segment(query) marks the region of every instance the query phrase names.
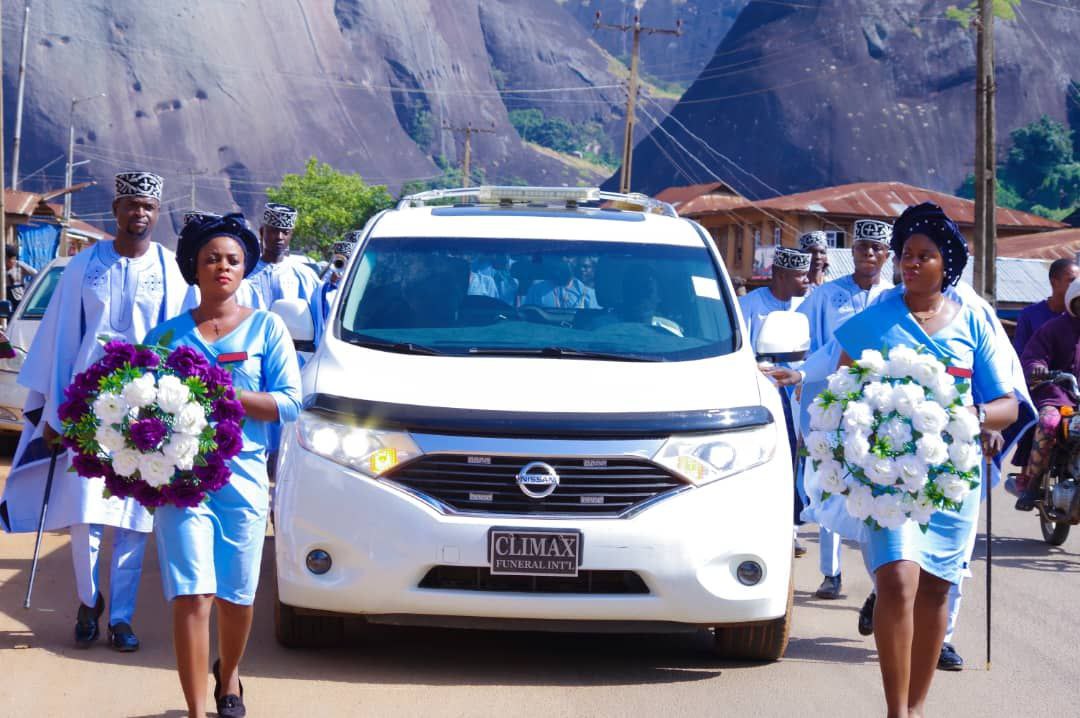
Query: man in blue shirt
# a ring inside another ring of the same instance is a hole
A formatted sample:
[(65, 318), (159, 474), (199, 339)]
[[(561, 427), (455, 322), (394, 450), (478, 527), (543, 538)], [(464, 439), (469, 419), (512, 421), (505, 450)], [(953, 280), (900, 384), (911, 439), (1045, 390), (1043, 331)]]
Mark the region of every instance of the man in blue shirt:
[(1022, 355), (1026, 344), (1039, 328), (1049, 320), (1066, 312), (1065, 294), (1070, 284), (1080, 276), (1080, 266), (1073, 260), (1064, 258), (1053, 261), (1049, 270), (1049, 278), (1052, 291), (1050, 297), (1026, 308), (1020, 313), (1013, 339), (1013, 345), (1018, 355)]

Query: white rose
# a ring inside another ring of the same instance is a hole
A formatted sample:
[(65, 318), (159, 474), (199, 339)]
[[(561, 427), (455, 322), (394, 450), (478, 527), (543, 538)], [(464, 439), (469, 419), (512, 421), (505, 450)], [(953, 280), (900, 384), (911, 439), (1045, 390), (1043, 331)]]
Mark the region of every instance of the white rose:
[(95, 432), (95, 439), (101, 448), (107, 452), (112, 454), (124, 448), (126, 444), (124, 436), (118, 431), (114, 429), (109, 425), (101, 425)]
[(870, 405), (874, 410), (881, 414), (887, 414), (894, 410), (893, 390), (892, 385), (878, 381), (866, 384), (863, 388), (862, 395), (863, 401)]
[(179, 412), (182, 407), (190, 401), (191, 395), (189, 388), (177, 377), (173, 375), (164, 375), (158, 382), (157, 402), (159, 407), (164, 411), (174, 415)]
[(907, 492), (916, 493), (925, 485), (928, 475), (928, 465), (918, 457), (913, 455), (900, 456), (896, 461), (897, 478)]
[(131, 408), (136, 409), (142, 408), (151, 404), (155, 401), (156, 395), (155, 378), (151, 373), (146, 373), (127, 384), (123, 390), (123, 396)]
[(877, 437), (887, 440), (892, 450), (897, 452), (902, 451), (904, 446), (913, 440), (913, 435), (911, 427), (906, 419), (898, 416), (894, 416), (882, 424), (877, 430)]
[(929, 466), (937, 466), (945, 463), (948, 459), (948, 447), (940, 436), (934, 435), (927, 435), (918, 439), (916, 443), (916, 456)]
[(844, 450), (844, 457), (849, 464), (860, 465), (864, 462), (869, 455), (870, 447), (868, 439), (864, 434), (857, 432), (853, 432), (845, 435), (843, 444)]
[(120, 423), (129, 411), (129, 406), (126, 400), (118, 394), (111, 392), (106, 392), (99, 395), (95, 400), (93, 406), (94, 415), (105, 425)]
[(975, 443), (970, 441), (960, 442), (954, 442), (948, 446), (948, 455), (954, 467), (961, 472), (965, 472), (970, 471), (978, 466), (980, 459), (980, 454)]
[(917, 409), (925, 400), (925, 392), (921, 386), (911, 383), (907, 383), (894, 386), (894, 403), (897, 411), (907, 417), (912, 417)]
[(947, 425), (946, 430), (953, 439), (957, 441), (970, 441), (979, 436), (981, 429), (977, 418), (967, 407), (962, 406), (954, 407), (951, 411), (952, 421)]
[(895, 483), (897, 475), (897, 468), (893, 459), (878, 457), (873, 457), (868, 459), (864, 465), (864, 470), (868, 478), (875, 484), (882, 486), (890, 486)]
[(169, 483), (173, 475), (175, 468), (171, 462), (160, 452), (153, 452), (145, 454), (140, 454), (138, 461), (139, 471), (141, 478), (153, 487), (158, 488)]
[(868, 487), (860, 485), (852, 488), (845, 501), (845, 508), (849, 514), (860, 520), (864, 520), (870, 516), (873, 510), (874, 504), (874, 498), (872, 492)]
[(912, 416), (912, 422), (915, 429), (921, 433), (938, 435), (944, 430), (949, 421), (949, 414), (940, 406), (936, 403), (930, 402), (922, 402), (915, 410)]
[(828, 387), (829, 391), (838, 396), (842, 396), (857, 390), (860, 386), (860, 382), (856, 375), (852, 373), (847, 367), (843, 367), (828, 378)]
[(972, 490), (969, 481), (955, 474), (945, 474), (937, 477), (936, 481), (944, 496), (951, 501), (958, 503), (962, 502), (967, 495)]
[(174, 433), (162, 450), (165, 457), (181, 471), (190, 471), (193, 467), (195, 458), (198, 453), (199, 447), (198, 437), (186, 434)]
[(917, 360), (913, 363), (911, 375), (918, 383), (926, 387), (933, 383), (938, 375), (940, 370), (944, 368), (940, 361), (932, 355), (926, 354), (921, 354)]
[(893, 493), (886, 493), (873, 498), (873, 504), (870, 515), (882, 528), (891, 529), (898, 528), (906, 522), (907, 517), (901, 495)]
[(810, 418), (810, 429), (818, 431), (835, 431), (839, 426), (842, 416), (842, 409), (839, 403), (835, 402), (825, 407), (820, 396), (815, 398), (808, 410)]
[(896, 378), (903, 378), (911, 375), (918, 359), (918, 355), (914, 350), (907, 347), (900, 346), (892, 349), (889, 352), (887, 364), (887, 375)]
[(112, 467), (115, 473), (124, 477), (131, 477), (135, 472), (139, 470), (139, 463), (140, 453), (134, 449), (122, 448), (113, 453), (111, 460)]
[(814, 431), (807, 435), (806, 440), (807, 451), (812, 459), (818, 462), (833, 458), (833, 445), (829, 434), (819, 431)]
[(908, 507), (909, 514), (912, 520), (921, 525), (928, 524), (933, 515), (937, 510), (932, 501), (924, 491), (920, 491), (914, 498), (910, 500)]
[(829, 459), (820, 463), (816, 469), (819, 483), (823, 491), (832, 494), (840, 494), (847, 490), (847, 484), (845, 480), (845, 472), (843, 467), (839, 462)]
[(843, 414), (843, 426), (848, 431), (863, 431), (867, 432), (873, 427), (874, 421), (874, 413), (870, 406), (864, 402), (860, 401), (853, 401), (848, 404)]
[(177, 413), (173, 426), (175, 432), (196, 436), (200, 434), (207, 425), (207, 420), (201, 405), (195, 402), (189, 402), (182, 407)]
[(878, 377), (882, 376), (886, 372), (887, 363), (881, 352), (874, 350), (864, 350), (857, 363), (858, 366), (868, 371), (871, 376)]

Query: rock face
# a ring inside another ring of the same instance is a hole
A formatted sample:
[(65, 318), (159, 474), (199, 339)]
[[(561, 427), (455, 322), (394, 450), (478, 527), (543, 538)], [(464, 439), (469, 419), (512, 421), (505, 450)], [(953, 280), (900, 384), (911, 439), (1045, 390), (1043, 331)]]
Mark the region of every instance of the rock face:
[[(95, 179), (99, 185), (74, 196), (75, 212), (108, 226), (112, 174), (119, 168), (149, 168), (166, 176), (165, 203), (172, 220), (159, 222), (158, 238), (167, 241), (192, 199), (202, 209), (255, 211), (263, 203), (265, 186), (278, 183), (283, 172), (299, 171), (310, 155), (396, 189), (406, 180), (439, 175), (434, 158), (460, 163), (461, 135), (440, 129), (444, 125), (495, 126), (497, 134), (474, 137), (473, 158), (491, 180), (557, 184), (599, 181), (596, 173), (538, 153), (521, 142), (507, 119), (507, 106), (558, 108), (560, 116), (618, 127), (625, 95), (610, 58), (559, 3), (528, 0), (248, 0), (239, 3), (214, 0), (56, 0), (34, 5), (31, 23), (21, 168), (25, 189), (62, 186), (64, 159), (66, 150), (71, 98), (106, 92), (107, 98), (82, 101), (75, 108), (76, 161), (91, 160), (76, 170), (76, 180)], [(5, 126), (8, 139), (12, 133), (22, 2), (3, 6)], [(508, 94), (518, 88), (560, 91)]]
[[(683, 35), (679, 38), (664, 36), (648, 37), (642, 41), (640, 53), (643, 72), (656, 81), (687, 86), (713, 57), (717, 47), (734, 23), (739, 13), (750, 0), (552, 0), (563, 4), (591, 33), (596, 12), (600, 10), (603, 23), (630, 25), (635, 15), (640, 16), (642, 25), (672, 29), (678, 19), (683, 22)], [(615, 57), (628, 60), (631, 46), (631, 34), (604, 30), (594, 33), (594, 40)]]
[[(953, 193), (974, 165), (974, 33), (943, 17), (945, 3), (922, 0), (837, 0), (819, 3), (778, 3), (771, 0), (755, 0), (746, 7), (708, 65), (652, 137), (664, 150), (649, 141), (639, 143), (634, 162), (635, 190), (656, 192), (672, 185), (708, 181), (712, 177), (690, 154), (742, 193), (752, 198), (856, 181), (893, 180)], [(1067, 88), (1071, 79), (1080, 79), (1080, 15), (1067, 3), (1024, 3), (1015, 22), (998, 22), (995, 36), (999, 149), (1008, 147), (1008, 132), (1045, 114), (1064, 122)], [(687, 130), (705, 141), (711, 149), (689, 135)]]

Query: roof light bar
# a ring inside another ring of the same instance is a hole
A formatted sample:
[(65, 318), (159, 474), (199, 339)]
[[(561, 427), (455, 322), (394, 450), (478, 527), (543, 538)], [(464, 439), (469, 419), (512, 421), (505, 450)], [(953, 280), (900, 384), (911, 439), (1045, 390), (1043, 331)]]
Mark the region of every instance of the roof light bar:
[(496, 186), (487, 185), (478, 187), (431, 190), (403, 197), (397, 208), (420, 207), (439, 201), (456, 200), (481, 204), (496, 204), (509, 207), (515, 204), (560, 204), (572, 209), (581, 204), (595, 204), (608, 201), (616, 209), (654, 213), (675, 217), (679, 216), (672, 205), (654, 199), (640, 193), (627, 194), (602, 191), (595, 187), (545, 187), (523, 186)]

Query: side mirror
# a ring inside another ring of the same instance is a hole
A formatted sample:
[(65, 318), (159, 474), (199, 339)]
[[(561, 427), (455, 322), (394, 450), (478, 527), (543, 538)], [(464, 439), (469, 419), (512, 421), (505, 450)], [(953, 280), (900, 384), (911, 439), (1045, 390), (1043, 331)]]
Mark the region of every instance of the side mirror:
[(809, 321), (805, 314), (791, 311), (776, 311), (767, 315), (757, 336), (754, 348), (758, 361), (769, 361), (775, 363), (783, 363), (803, 360), (810, 349), (810, 332)]
[(12, 303), (8, 300), (0, 300), (0, 319), (8, 320), (14, 315), (14, 309)]
[(282, 318), (292, 338), (297, 351), (314, 352), (314, 326), (308, 303), (298, 299), (279, 299), (271, 306), (270, 311)]

